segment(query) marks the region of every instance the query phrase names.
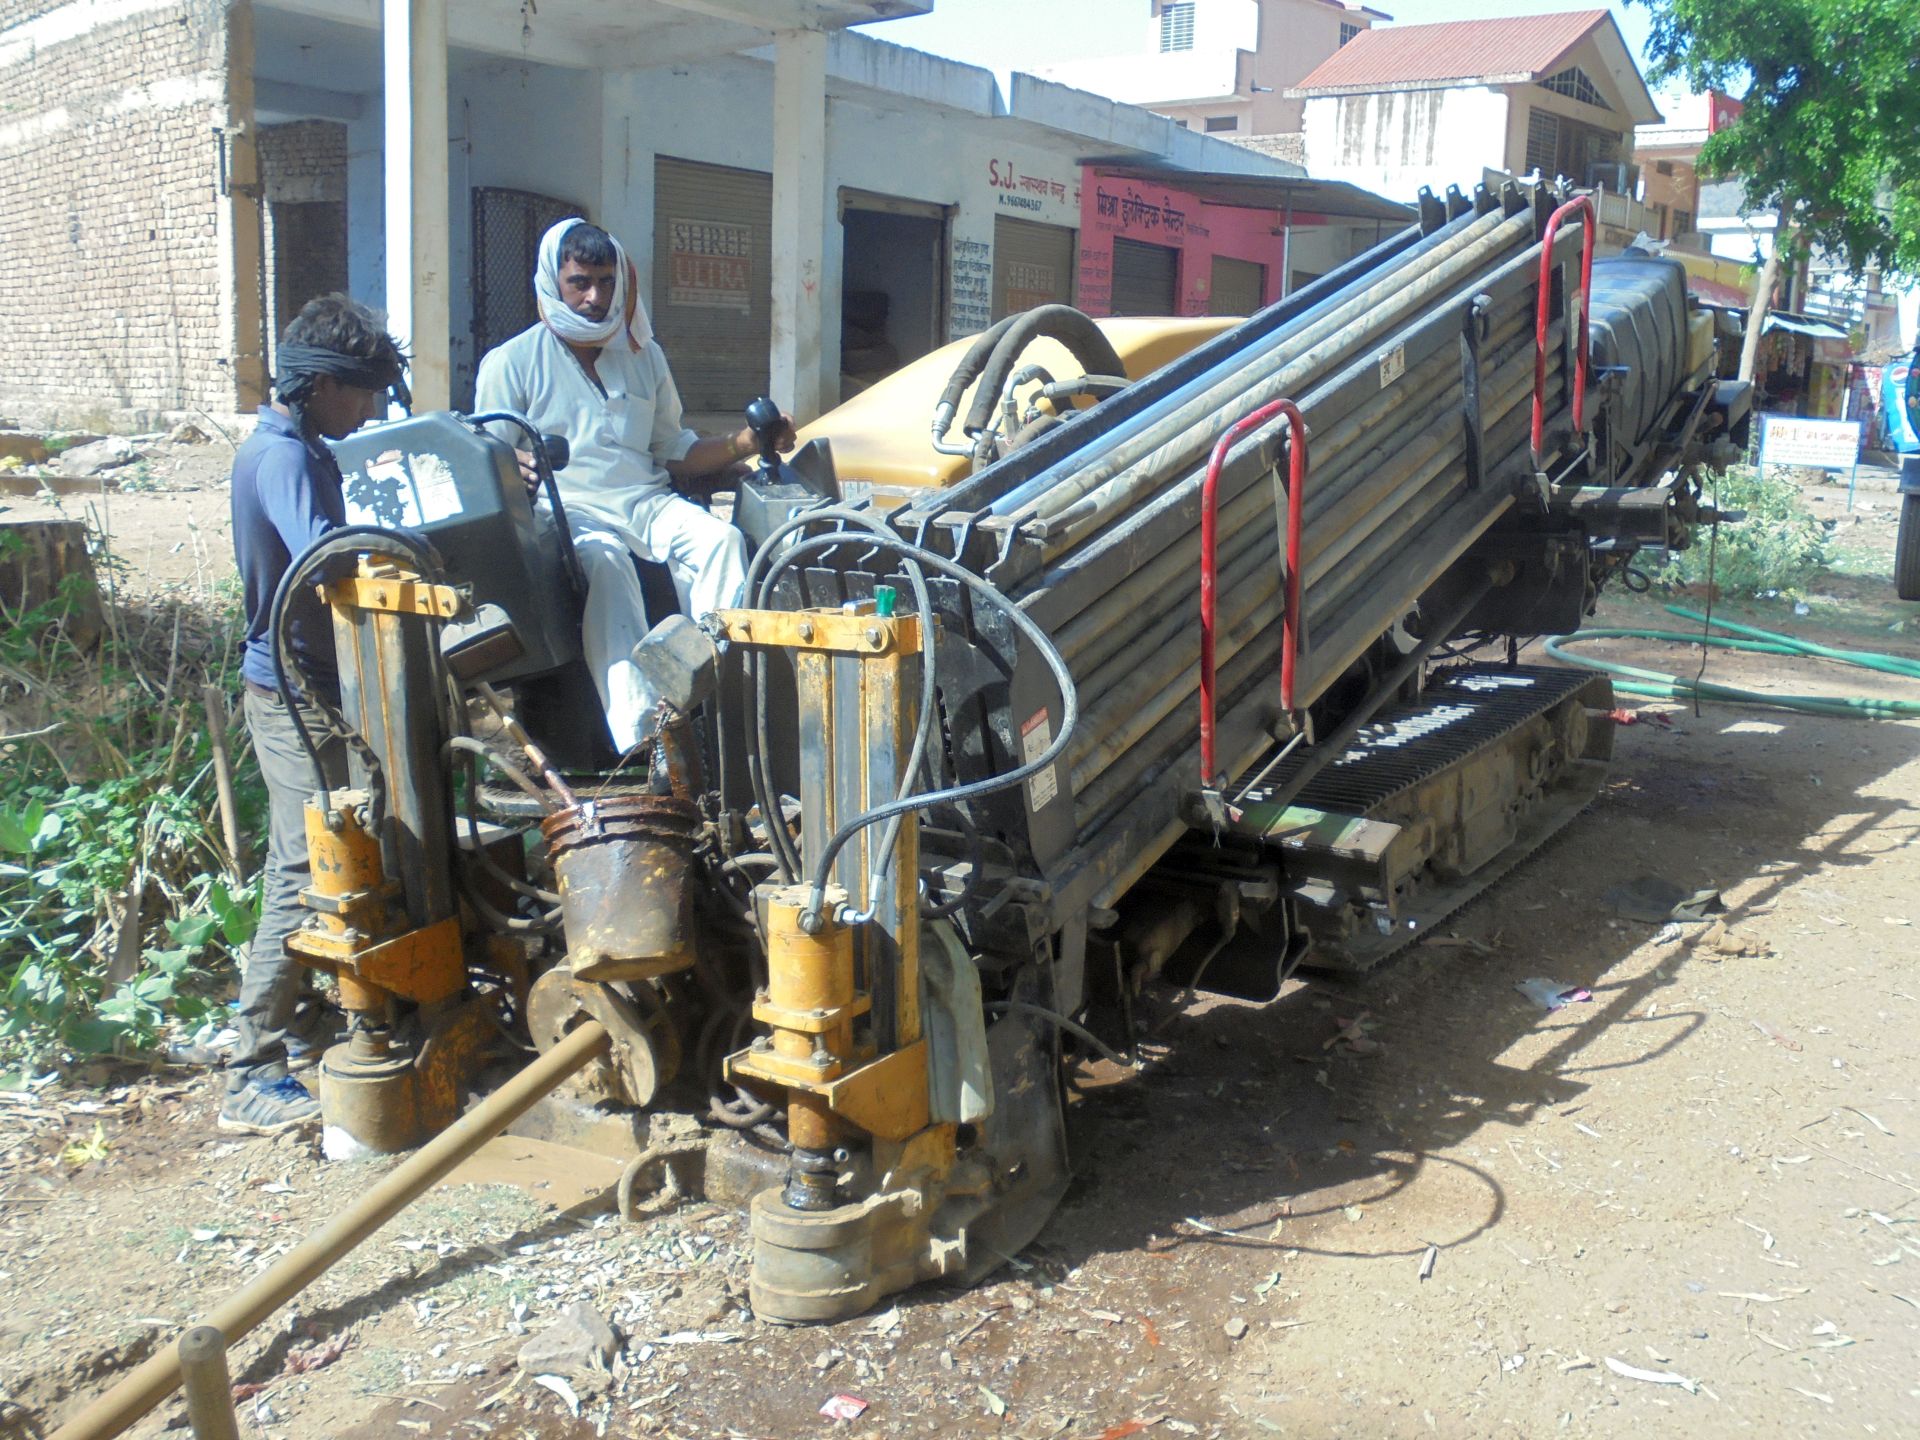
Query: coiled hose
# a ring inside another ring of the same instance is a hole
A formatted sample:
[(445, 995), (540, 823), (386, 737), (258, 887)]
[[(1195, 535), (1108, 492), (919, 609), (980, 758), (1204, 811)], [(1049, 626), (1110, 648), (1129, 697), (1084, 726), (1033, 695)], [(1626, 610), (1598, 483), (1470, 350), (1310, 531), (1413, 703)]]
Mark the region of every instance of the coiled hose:
[(1606, 627), (1589, 629), (1544, 641), (1545, 652), (1564, 663), (1628, 678), (1614, 688), (1629, 695), (1685, 701), (1713, 699), (1844, 718), (1895, 719), (1920, 717), (1920, 701), (1875, 697), (1851, 697), (1815, 694), (1780, 694), (1703, 681), (1689, 681), (1670, 674), (1575, 653), (1566, 648), (1586, 641), (1605, 639), (1646, 639), (1678, 644), (1700, 644), (1741, 652), (1823, 659), (1884, 674), (1920, 680), (1920, 662), (1870, 651), (1844, 650), (1706, 616), (1683, 606), (1667, 605), (1667, 612), (1733, 633), (1725, 636), (1641, 628)]

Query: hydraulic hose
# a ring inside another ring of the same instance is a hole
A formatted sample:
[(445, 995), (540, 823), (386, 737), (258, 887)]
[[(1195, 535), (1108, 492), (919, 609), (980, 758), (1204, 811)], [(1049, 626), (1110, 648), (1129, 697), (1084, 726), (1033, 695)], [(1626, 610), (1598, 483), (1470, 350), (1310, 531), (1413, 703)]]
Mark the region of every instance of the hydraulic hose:
[(996, 341), (982, 371), (980, 382), (962, 428), (970, 435), (989, 426), (1001, 392), (1021, 353), (1037, 338), (1053, 338), (1066, 347), (1088, 374), (1114, 376), (1125, 374), (1125, 366), (1111, 342), (1090, 317), (1068, 305), (1052, 304), (1019, 313)]
[[(977, 600), (999, 609), (1036, 649), (1052, 673), (1063, 697), (1060, 730), (1041, 754), (1003, 774), (919, 795), (909, 795), (872, 808), (842, 825), (816, 859), (809, 901), (801, 923), (818, 922), (826, 885), (839, 851), (865, 827), (907, 812), (966, 800), (1014, 786), (1050, 767), (1067, 749), (1079, 719), (1079, 701), (1073, 675), (1051, 640), (1015, 602), (961, 566), (890, 534), (878, 533), (857, 538), (879, 549), (888, 550), (960, 583)], [(805, 552), (846, 543), (852, 538), (844, 534), (831, 534), (797, 541), (775, 562), (763, 584), (768, 587)]]
[[(1688, 645), (1701, 644), (1740, 652), (1829, 659), (1853, 667), (1920, 680), (1920, 663), (1874, 652), (1838, 650), (1766, 631), (1715, 620), (1711, 624), (1740, 633), (1728, 636), (1633, 627), (1599, 627), (1545, 640), (1544, 650), (1556, 659), (1580, 667), (1627, 678), (1614, 688), (1624, 693), (1650, 698), (1680, 700), (1715, 699), (1840, 718), (1896, 719), (1920, 717), (1920, 701), (1813, 694), (1778, 694), (1711, 682), (1682, 680), (1675, 675), (1576, 653), (1565, 647), (1599, 639), (1638, 639)], [(1706, 618), (1693, 611), (1670, 605), (1668, 611), (1689, 618)]]
[[(431, 583), (443, 583), (439, 557), (424, 540), (384, 527), (361, 524), (340, 526), (326, 532), (296, 558), (284, 572), (274, 594), (269, 621), (276, 686), (313, 771), (316, 793), (324, 795), (329, 788), (320, 754), (301, 713), (289, 670), (298, 671), (298, 661), (287, 642), (287, 612), (293, 595), (322, 564), (339, 555), (378, 548), (372, 541), (404, 552)], [(343, 719), (326, 704), (308, 683), (307, 694), (342, 734), (348, 732)]]

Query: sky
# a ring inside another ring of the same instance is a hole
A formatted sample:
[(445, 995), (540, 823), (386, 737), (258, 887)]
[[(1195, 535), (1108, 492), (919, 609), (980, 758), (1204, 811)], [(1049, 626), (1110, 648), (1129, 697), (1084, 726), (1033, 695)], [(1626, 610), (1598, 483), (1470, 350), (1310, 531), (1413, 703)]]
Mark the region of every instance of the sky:
[[(1057, 62), (1139, 52), (1147, 32), (1150, 0), (934, 0), (933, 14), (862, 27), (877, 38), (998, 71), (1020, 71)], [(1402, 0), (1369, 0), (1373, 7), (1393, 15), (1396, 23), (1413, 24), (1599, 7), (1595, 0)], [(1620, 4), (1608, 4), (1632, 51), (1639, 57), (1651, 26), (1645, 6)]]

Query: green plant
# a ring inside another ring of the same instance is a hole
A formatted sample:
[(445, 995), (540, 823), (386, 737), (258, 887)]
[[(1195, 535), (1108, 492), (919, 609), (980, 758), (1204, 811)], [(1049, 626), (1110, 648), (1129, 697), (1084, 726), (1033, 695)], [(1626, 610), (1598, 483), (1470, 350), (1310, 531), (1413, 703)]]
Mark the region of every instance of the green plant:
[(1830, 535), (1828, 525), (1810, 512), (1793, 480), (1748, 466), (1735, 466), (1705, 482), (1709, 498), (1722, 511), (1743, 512), (1742, 520), (1718, 526), (1718, 537), (1701, 530), (1689, 549), (1673, 553), (1653, 578), (1666, 588), (1711, 585), (1718, 593), (1747, 598), (1777, 595), (1796, 599), (1805, 585), (1826, 561)]
[[(96, 563), (106, 581), (105, 634), (83, 644), (70, 625), (93, 581), (69, 575), (53, 598), (37, 606), (12, 606), (0, 595), (0, 1073), (0, 1086), (61, 1057), (151, 1047), (171, 1016), (190, 1023), (206, 1014), (257, 920), (257, 890), (236, 880), (237, 866), (221, 835), (203, 682), (213, 681), (223, 693), (237, 687), (238, 619), (230, 598), (207, 596), (122, 597), (113, 557), (102, 553)], [(250, 755), (235, 755), (235, 780), (243, 813), (258, 815), (265, 801)], [(18, 537), (0, 533), (0, 559), (17, 554)]]

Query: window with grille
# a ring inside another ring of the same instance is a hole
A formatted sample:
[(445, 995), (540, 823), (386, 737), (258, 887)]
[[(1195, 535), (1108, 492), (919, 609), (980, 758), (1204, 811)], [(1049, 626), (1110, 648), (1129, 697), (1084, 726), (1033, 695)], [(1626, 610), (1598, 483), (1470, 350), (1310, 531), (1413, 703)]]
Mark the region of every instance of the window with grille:
[(1556, 115), (1537, 109), (1530, 110), (1524, 170), (1550, 178), (1556, 174), (1559, 123)]
[(1363, 27), (1349, 22), (1342, 22), (1340, 26), (1338, 45), (1343, 47), (1361, 33)]
[(1215, 133), (1236, 131), (1239, 127), (1239, 118), (1233, 114), (1223, 116), (1210, 116), (1205, 118), (1204, 128), (1207, 133)]
[(1195, 0), (1173, 0), (1162, 6), (1160, 14), (1160, 51), (1164, 53), (1193, 50)]
[(1672, 234), (1676, 237), (1691, 233), (1695, 228), (1695, 218), (1693, 212), (1684, 210), (1674, 210)]
[(1570, 67), (1540, 82), (1544, 88), (1556, 93), (1602, 109), (1612, 108), (1584, 72), (1577, 67)]
[(1602, 182), (1610, 188), (1621, 186), (1620, 163), (1621, 138), (1616, 134), (1586, 125), (1534, 108), (1529, 117), (1524, 169), (1550, 179), (1563, 176), (1583, 186)]

